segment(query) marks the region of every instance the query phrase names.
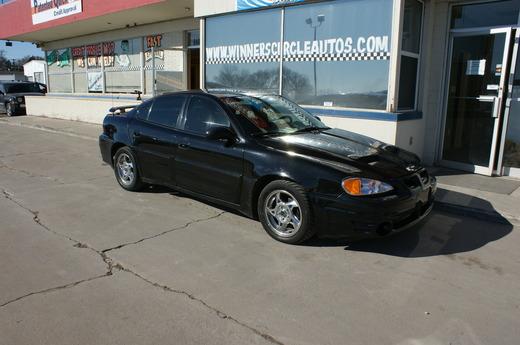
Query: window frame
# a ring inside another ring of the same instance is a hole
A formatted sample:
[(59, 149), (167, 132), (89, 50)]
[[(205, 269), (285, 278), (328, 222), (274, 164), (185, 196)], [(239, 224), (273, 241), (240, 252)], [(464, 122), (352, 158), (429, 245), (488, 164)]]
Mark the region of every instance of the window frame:
[[(180, 119), (179, 127), (178, 129), (185, 133), (196, 136), (202, 138), (207, 138), (207, 134), (202, 134), (198, 132), (188, 129), (185, 127), (188, 116), (188, 111), (191, 104), (194, 99), (199, 98), (205, 99), (211, 102), (215, 103), (215, 105), (219, 107), (228, 119), (229, 124), (228, 128), (232, 129), (235, 132), (237, 132), (232, 121), (231, 117), (225, 107), (220, 104), (219, 101), (205, 95), (197, 94), (193, 94), (189, 96), (187, 101), (184, 106), (182, 119)], [(221, 127), (226, 127), (225, 125)]]

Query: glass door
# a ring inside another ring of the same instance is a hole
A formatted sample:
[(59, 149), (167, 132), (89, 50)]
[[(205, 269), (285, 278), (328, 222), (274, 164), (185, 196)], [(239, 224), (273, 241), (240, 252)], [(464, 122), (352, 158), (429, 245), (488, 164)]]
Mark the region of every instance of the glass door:
[(502, 135), (501, 151), (498, 164), (501, 169), (501, 174), (520, 178), (520, 56), (519, 52), (520, 30), (516, 29), (515, 42), (511, 61), (511, 71), (509, 79), (508, 95), (505, 103), (504, 122), (504, 129)]
[(479, 31), (451, 33), (451, 50), (447, 91), (447, 101), (445, 114), (444, 133), (441, 155), (441, 161), (443, 165), (492, 176), (498, 142), (499, 122), (502, 116), (502, 103), (507, 74), (507, 66), (511, 34), (510, 28)]

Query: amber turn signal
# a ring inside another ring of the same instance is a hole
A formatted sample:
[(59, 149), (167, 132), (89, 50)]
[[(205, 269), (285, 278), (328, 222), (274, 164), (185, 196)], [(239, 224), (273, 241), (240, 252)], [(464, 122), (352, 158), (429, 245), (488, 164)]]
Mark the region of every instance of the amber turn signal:
[(351, 195), (361, 195), (362, 186), (362, 182), (360, 178), (349, 178), (351, 179), (347, 179), (343, 180), (342, 185), (344, 190)]

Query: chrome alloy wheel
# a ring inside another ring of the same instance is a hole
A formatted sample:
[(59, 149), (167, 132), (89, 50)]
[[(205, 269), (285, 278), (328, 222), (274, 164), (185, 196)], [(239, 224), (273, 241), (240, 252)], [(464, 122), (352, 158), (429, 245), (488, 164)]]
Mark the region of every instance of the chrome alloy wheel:
[(125, 153), (121, 153), (118, 157), (116, 165), (118, 175), (121, 181), (125, 186), (129, 186), (133, 183), (135, 178), (134, 165), (129, 155)]
[(299, 203), (293, 195), (284, 190), (276, 190), (271, 192), (265, 200), (264, 208), (269, 227), (274, 232), (281, 237), (290, 237), (297, 233), (301, 226), (302, 220), (302, 212)]

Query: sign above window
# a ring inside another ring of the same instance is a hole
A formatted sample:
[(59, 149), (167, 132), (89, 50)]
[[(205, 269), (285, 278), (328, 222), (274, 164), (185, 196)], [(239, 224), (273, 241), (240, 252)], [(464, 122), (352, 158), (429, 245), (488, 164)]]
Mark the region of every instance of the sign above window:
[(65, 17), (82, 12), (82, 0), (30, 0), (32, 15), (32, 19), (33, 25), (39, 24)]
[(236, 0), (237, 10), (245, 10), (264, 7), (274, 6), (281, 5), (285, 5), (293, 3), (296, 3), (306, 1), (304, 0)]
[(159, 35), (148, 36), (145, 38), (146, 44), (147, 49), (156, 48), (160, 48), (162, 45), (162, 41), (163, 37), (161, 34), (157, 34)]

